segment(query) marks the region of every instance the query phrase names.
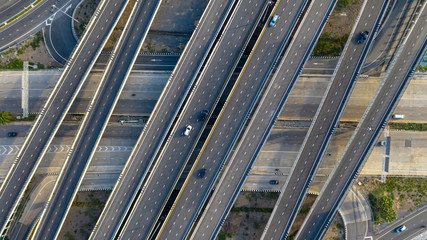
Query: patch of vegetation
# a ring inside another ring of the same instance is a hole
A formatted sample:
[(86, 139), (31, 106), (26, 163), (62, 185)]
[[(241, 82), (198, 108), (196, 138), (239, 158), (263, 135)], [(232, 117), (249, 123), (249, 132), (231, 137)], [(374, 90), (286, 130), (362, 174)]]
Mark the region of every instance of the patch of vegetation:
[(334, 37), (327, 33), (323, 33), (320, 37), (313, 51), (312, 55), (315, 56), (321, 56), (330, 57), (339, 56), (341, 53), (346, 43), (348, 38), (348, 34), (343, 35), (345, 36), (339, 37)]
[(418, 69), (420, 71), (427, 71), (427, 66), (422, 66), (420, 65)]
[(9, 69), (7, 70), (16, 69), (23, 69), (23, 61), (17, 58), (13, 58), (15, 59), (11, 59), (5, 63), (0, 63), (0, 70), (4, 70)]
[(30, 45), (33, 49), (34, 50), (38, 47), (40, 47), (40, 42), (43, 41), (43, 36), (41, 32), (37, 32), (33, 39), (33, 40), (30, 44)]
[(226, 240), (227, 234), (224, 232), (220, 232), (218, 236), (218, 240)]
[(391, 127), (389, 128), (403, 130), (422, 131), (427, 131), (427, 123), (405, 123), (393, 122), (389, 122), (389, 124), (387, 124)]
[(345, 8), (348, 7), (349, 3), (349, 0), (338, 0), (336, 4), (335, 8), (337, 11), (341, 11)]
[(375, 190), (368, 194), (368, 197), (371, 204), (376, 224), (380, 224), (386, 222), (390, 222), (394, 221), (397, 217), (397, 213), (393, 209), (394, 202), (395, 198), (395, 194), (398, 194), (400, 202), (404, 199), (408, 198), (418, 207), (425, 203), (424, 199), (427, 195), (427, 179), (421, 178), (409, 178), (393, 177), (389, 177), (385, 183), (379, 183)]
[(33, 114), (29, 113), (28, 115), (29, 116), (25, 118), (21, 116), (23, 115), (21, 114), (20, 116), (19, 114), (19, 119), (17, 118), (13, 121), (34, 121), (37, 117), (38, 115), (37, 114)]
[(308, 213), (310, 209), (308, 208), (303, 208), (300, 210), (300, 214), (307, 214)]
[(6, 112), (2, 111), (0, 113), (0, 125), (6, 125), (12, 121), (13, 119), (13, 117), (10, 112)]
[(67, 231), (65, 235), (66, 239), (71, 240), (75, 240), (75, 237), (71, 234), (73, 233), (68, 232)]

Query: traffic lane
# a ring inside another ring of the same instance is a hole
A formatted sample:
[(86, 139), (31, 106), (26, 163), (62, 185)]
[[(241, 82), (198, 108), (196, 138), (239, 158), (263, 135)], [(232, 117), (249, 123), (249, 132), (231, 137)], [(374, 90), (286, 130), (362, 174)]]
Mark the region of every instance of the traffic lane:
[[(50, 142), (53, 137), (52, 134), (56, 131), (59, 124), (59, 119), (61, 115), (67, 108), (66, 104), (74, 97), (81, 84), (81, 80), (90, 64), (95, 57), (94, 55), (101, 50), (100, 43), (106, 39), (102, 38), (111, 27), (109, 22), (117, 19), (121, 9), (125, 6), (124, 1), (111, 1), (106, 4), (104, 4), (98, 15), (98, 20), (90, 23), (89, 29), (94, 28), (98, 30), (85, 35), (74, 56), (75, 60), (69, 63), (56, 87), (41, 112), (38, 119), (30, 132), (22, 149), (16, 159), (4, 183), (1, 187), (0, 201), (4, 203), (1, 207), (2, 212), (8, 212), (18, 203), (18, 199), (24, 189), (21, 188), (27, 184), (30, 179), (26, 179), (33, 174), (33, 168), (38, 165), (40, 156), (43, 155), (46, 144)], [(4, 214), (0, 216), (0, 221), (4, 227), (9, 214)], [(88, 41), (92, 42), (93, 45), (84, 44)], [(99, 19), (104, 20), (99, 23)], [(104, 17), (104, 13), (108, 15)]]
[[(116, 234), (117, 227), (121, 222), (123, 217), (129, 209), (129, 203), (135, 198), (137, 191), (147, 172), (148, 168), (151, 164), (173, 121), (199, 70), (209, 50), (213, 45), (215, 39), (234, 1), (210, 1), (204, 13), (183, 54), (173, 72), (159, 100), (156, 105), (154, 112), (146, 125), (143, 133), (137, 143), (124, 169), (120, 178), (112, 192), (91, 236), (91, 239), (96, 239), (98, 234), (103, 234), (111, 236)], [(139, 182), (134, 180), (139, 178)]]
[(59, 11), (59, 9), (64, 10), (64, 6), (72, 1), (62, 1), (58, 2), (55, 0), (45, 0), (36, 5), (31, 11), (9, 24), (0, 28), (0, 52), (4, 51), (8, 48), (24, 40), (33, 34), (41, 30), (41, 28), (47, 23), (49, 23), (49, 19), (53, 14), (52, 10), (51, 12), (52, 5), (56, 5), (58, 9), (57, 9), (53, 12)]
[(353, 87), (354, 76), (361, 66), (353, 63), (359, 62), (366, 45), (357, 43), (360, 37), (360, 32), (367, 31), (373, 32), (377, 17), (380, 12), (383, 1), (371, 1), (361, 9), (362, 13), (355, 29), (354, 33), (342, 58), (342, 62), (336, 72), (335, 77), (318, 112), (318, 116), (314, 120), (312, 127), (306, 138), (301, 148), (301, 153), (289, 179), (287, 185), (282, 193), (269, 221), (266, 228), (265, 239), (276, 239), (281, 238), (288, 233), (295, 217), (297, 208), (301, 207), (299, 203), (304, 196), (310, 184), (310, 180), (320, 163), (320, 156), (322, 156), (327, 144), (331, 138), (335, 125), (338, 120), (336, 116), (339, 109), (347, 100), (349, 96), (348, 91)]
[[(306, 13), (306, 21), (303, 21), (297, 33), (301, 33), (294, 37), (294, 43), (290, 45), (283, 61), (279, 67), (278, 72), (270, 86), (274, 86), (266, 92), (259, 108), (254, 115), (246, 133), (242, 141), (237, 148), (230, 166), (223, 175), (221, 183), (210, 202), (209, 207), (201, 218), (203, 219), (198, 225), (198, 229), (192, 237), (196, 239), (206, 235), (213, 236), (213, 232), (218, 231), (219, 225), (228, 212), (227, 208), (231, 205), (238, 193), (239, 189), (245, 178), (245, 173), (250, 167), (250, 160), (255, 153), (258, 144), (253, 144), (261, 141), (265, 129), (268, 128), (268, 123), (272, 118), (277, 110), (276, 109), (280, 104), (282, 98), (277, 96), (287, 96), (296, 78), (294, 74), (303, 65), (307, 55), (306, 51), (310, 51), (310, 45), (315, 37), (319, 34), (324, 25), (322, 24), (332, 10), (334, 4), (329, 4), (314, 2), (310, 9), (316, 10), (316, 14)], [(243, 163), (242, 159), (248, 159)], [(316, 31), (309, 31), (312, 29), (316, 29)]]
[[(136, 71), (137, 70), (143, 70), (164, 71), (172, 71), (175, 67), (181, 55), (174, 54), (168, 55), (157, 55), (143, 54), (139, 54), (136, 61), (133, 66), (132, 70)], [(104, 69), (108, 60), (110, 56), (109, 54), (102, 54), (98, 59), (93, 69)]]
[[(139, 198), (123, 236), (124, 239), (133, 239), (139, 236), (147, 236), (155, 223), (162, 209), (184, 169), (185, 164), (190, 156), (201, 134), (206, 123), (205, 119), (201, 119), (200, 115), (202, 111), (212, 112), (221, 94), (232, 74), (239, 60), (245, 46), (248, 42), (266, 6), (265, 0), (244, 0), (239, 2), (234, 11), (234, 14), (229, 21), (224, 32), (202, 74), (198, 83), (180, 116), (173, 131), (173, 137), (165, 147), (157, 163), (160, 167), (153, 172), (149, 181), (145, 183), (145, 190), (141, 197)], [(193, 128), (188, 136), (182, 136), (183, 132), (187, 125), (191, 125)], [(149, 213), (144, 209), (152, 209), (153, 211)], [(142, 231), (138, 231), (139, 228), (145, 229)], [(204, 117), (209, 120), (209, 116)]]
[(66, 5), (64, 10), (56, 13), (52, 22), (46, 29), (45, 34), (45, 38), (46, 46), (48, 47), (50, 55), (58, 62), (64, 65), (71, 54), (77, 43), (77, 39), (73, 32), (72, 25), (72, 19), (68, 16), (72, 15), (75, 8), (79, 2), (79, 0), (71, 0), (70, 4)]
[[(165, 238), (173, 237), (174, 233), (187, 234), (189, 229), (198, 213), (198, 210), (212, 187), (212, 184), (215, 180), (223, 162), (230, 153), (230, 149), (234, 144), (238, 135), (240, 134), (241, 128), (246, 123), (246, 118), (258, 97), (259, 92), (263, 87), (270, 74), (271, 69), (274, 65), (281, 53), (282, 48), (286, 43), (298, 16), (303, 7), (303, 2), (293, 3), (282, 1), (276, 6), (274, 14), (279, 16), (275, 26), (266, 28), (261, 34), (249, 59), (239, 77), (237, 85), (228, 100), (226, 106), (222, 111), (220, 117), (216, 122), (214, 127), (216, 131), (212, 131), (208, 142), (204, 145), (203, 150), (199, 155), (197, 164), (193, 166), (192, 173), (187, 179), (185, 187), (181, 189), (181, 195), (164, 228)], [(206, 168), (206, 173), (203, 179), (197, 178), (197, 170)], [(195, 239), (201, 239), (206, 238), (206, 236), (199, 236)], [(187, 199), (193, 199), (193, 201), (187, 201)]]
[[(382, 231), (378, 234), (374, 235), (374, 239), (379, 239), (377, 240), (384, 239), (390, 240), (397, 239), (412, 239), (417, 236), (424, 233), (425, 234), (427, 230), (425, 227), (427, 224), (427, 208), (425, 208), (420, 211), (417, 211), (405, 218), (401, 220), (394, 223), (385, 230)], [(399, 233), (395, 230), (402, 225), (406, 226), (406, 230)]]
[(399, 0), (394, 3), (393, 8), (387, 16), (385, 16), (387, 20), (382, 24), (381, 28), (376, 37), (370, 52), (366, 60), (362, 69), (362, 72), (366, 72), (376, 67), (384, 62), (391, 48), (395, 41), (399, 41), (399, 39), (396, 39), (398, 34), (400, 34), (398, 30), (401, 26), (403, 22), (403, 18), (410, 12), (409, 5), (413, 3), (412, 1), (404, 0)]
[(23, 10), (29, 6), (35, 1), (33, 0), (3, 0), (1, 1), (0, 2), (0, 25), (4, 22), (16, 15)]
[(112, 108), (125, 82), (125, 78), (130, 71), (131, 65), (133, 61), (133, 56), (138, 53), (140, 47), (140, 43), (145, 37), (152, 19), (154, 18), (154, 13), (160, 3), (159, 0), (138, 1), (133, 7), (134, 11), (131, 15), (126, 27), (126, 30), (119, 41), (120, 45), (116, 48), (116, 58), (113, 59), (109, 69), (107, 69), (100, 86), (98, 95), (94, 96), (94, 101), (79, 130), (77, 137), (73, 143), (73, 149), (69, 158), (65, 163), (58, 180), (57, 187), (53, 192), (45, 214), (41, 218), (35, 233), (36, 239), (52, 239), (56, 237), (70, 207), (73, 199), (76, 194), (82, 178), (87, 168), (95, 149), (92, 146), (96, 146), (109, 117)]
[[(421, 57), (426, 44), (427, 30), (426, 26), (427, 20), (427, 16), (424, 3), (423, 12), (412, 30), (411, 35), (407, 38), (406, 43), (400, 51), (401, 51), (387, 77), (383, 80), (383, 84), (373, 102), (370, 108), (367, 109), (366, 115), (359, 124), (358, 128), (346, 148), (339, 163), (328, 181), (328, 183), (316, 201), (311, 213), (300, 231), (301, 235), (299, 239), (311, 239), (316, 238), (317, 234), (322, 234), (318, 228), (322, 228), (324, 223), (334, 214), (341, 197), (345, 195), (350, 182), (352, 182), (357, 175), (365, 157), (366, 153), (370, 148), (369, 144), (378, 133), (383, 126), (384, 115), (387, 113), (388, 109), (392, 109), (402, 88), (408, 73), (415, 62), (420, 60), (415, 57)], [(310, 226), (310, 233), (306, 230), (307, 226)]]

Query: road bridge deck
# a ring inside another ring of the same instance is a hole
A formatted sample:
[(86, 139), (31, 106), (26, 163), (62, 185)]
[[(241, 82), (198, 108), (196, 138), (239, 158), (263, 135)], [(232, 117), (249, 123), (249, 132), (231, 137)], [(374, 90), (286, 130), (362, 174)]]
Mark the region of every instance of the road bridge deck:
[[(157, 237), (163, 239), (186, 238), (192, 227), (202, 206), (210, 192), (217, 178), (219, 173), (238, 138), (267, 81), (270, 77), (271, 73), (288, 41), (292, 31), (305, 5), (305, 1), (301, 1), (296, 3), (291, 3), (279, 0), (270, 16), (277, 14), (279, 17), (274, 27), (265, 27), (259, 37), (236, 83), (227, 99), (226, 103), (214, 125), (215, 130), (211, 132), (199, 155), (195, 165), (191, 170), (179, 194), (174, 207), (167, 217), (167, 220), (162, 228), (162, 235)], [(206, 169), (206, 173), (203, 179), (197, 177), (197, 171), (202, 168)], [(199, 239), (206, 239), (210, 236), (200, 236)]]
[(78, 190), (91, 160), (101, 137), (129, 74), (158, 9), (162, 0), (144, 0), (142, 1), (137, 1), (134, 6), (121, 36), (117, 43), (103, 76), (88, 108), (82, 123), (80, 126), (57, 180), (54, 188), (50, 195), (44, 211), (35, 229), (34, 234), (36, 239), (53, 239), (57, 238), (73, 200)]
[[(388, 1), (380, 1), (370, 0), (364, 2), (358, 17), (348, 39), (342, 55), (329, 85), (327, 89), (309, 130), (299, 152), (290, 174), (283, 188), (261, 238), (266, 239), (279, 239), (286, 238), (290, 230), (294, 220), (301, 207), (324, 154), (347, 102), (370, 46), (372, 42), (386, 8)], [(361, 32), (369, 31), (369, 36), (365, 43), (357, 43), (362, 36)]]
[[(211, 56), (199, 79), (197, 84), (179, 117), (169, 140), (159, 157), (157, 168), (153, 169), (152, 175), (145, 185), (145, 190), (141, 195), (123, 234), (123, 239), (134, 239), (140, 236), (146, 236), (148, 231), (155, 228), (155, 224), (168, 200), (201, 136), (209, 118), (232, 76), (241, 57), (268, 5), (265, 0), (240, 0), (237, 5), (225, 28), (221, 38)], [(182, 136), (183, 130), (190, 123), (193, 129), (188, 136)], [(201, 119), (201, 111), (208, 111), (208, 115)], [(149, 213), (144, 209), (152, 209), (153, 211)]]
[(376, 94), (364, 114), (341, 157), (316, 201), (311, 209), (298, 234), (296, 239), (318, 239), (323, 237), (337, 211), (353, 182), (357, 176), (381, 132), (386, 122), (390, 117), (408, 83), (411, 78), (421, 59), (427, 46), (427, 12), (426, 7), (427, 3), (424, 2), (417, 19), (399, 51), (390, 69), (386, 74)]
[[(93, 18), (89, 23), (86, 31), (78, 45), (74, 50), (69, 61), (64, 70), (53, 91), (41, 111), (34, 125), (28, 135), (0, 189), (0, 200), (1, 204), (0, 224), (3, 236), (3, 231), (7, 226), (8, 222), (17, 206), (40, 161), (53, 138), (67, 112), (89, 73), (104, 44), (107, 40), (123, 10), (129, 0), (115, 0), (113, 1), (101, 1), (97, 9)], [(88, 42), (93, 44), (86, 44)]]
[(203, 15), (175, 68), (160, 97), (142, 133), (139, 138), (131, 155), (121, 174), (91, 235), (90, 239), (110, 239), (119, 234), (119, 229), (132, 205), (133, 201), (138, 197), (138, 192), (142, 185), (151, 165), (155, 163), (155, 158), (161, 148), (163, 141), (167, 139), (167, 135), (185, 99), (197, 77), (197, 75), (210, 50), (215, 44), (215, 40), (219, 33), (221, 28), (233, 6), (235, 0), (221, 0), (219, 1), (210, 1), (207, 6)]

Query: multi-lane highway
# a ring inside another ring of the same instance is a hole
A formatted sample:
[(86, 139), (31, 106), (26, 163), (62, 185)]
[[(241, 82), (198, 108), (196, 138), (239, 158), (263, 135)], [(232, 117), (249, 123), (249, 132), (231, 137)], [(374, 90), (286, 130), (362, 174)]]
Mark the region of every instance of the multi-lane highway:
[(57, 181), (34, 233), (34, 239), (53, 239), (57, 238), (63, 223), (70, 208), (73, 199), (77, 192), (97, 146), (124, 85), (149, 29), (162, 0), (146, 0), (144, 1), (137, 1), (134, 6), (121, 36), (117, 43), (98, 88), (88, 108), (83, 121), (78, 131), (75, 139), (68, 154)]
[(361, 120), (355, 132), (352, 136), (348, 144), (337, 165), (334, 169), (328, 180), (299, 231), (296, 239), (319, 239), (323, 237), (338, 209), (349, 188), (358, 174), (365, 160), (372, 149), (386, 122), (389, 118), (399, 99), (406, 87), (413, 73), (417, 67), (427, 47), (427, 16), (426, 3), (424, 2), (417, 19), (411, 30), (400, 48), (397, 56), (391, 68), (387, 73), (377, 92)]
[(329, 15), (332, 11), (335, 2), (314, 1), (312, 2), (297, 31), (284, 56), (272, 81), (266, 89), (266, 93), (260, 101), (260, 105), (255, 112), (248, 126), (246, 133), (243, 134), (242, 141), (237, 147), (234, 154), (230, 160), (230, 165), (226, 170), (204, 212), (192, 236), (193, 239), (205, 238), (212, 239), (216, 236), (225, 218), (232, 206), (243, 184), (258, 153), (265, 141), (292, 88), (295, 83), (317, 40)]
[[(44, 41), (47, 49), (52, 58), (59, 63), (65, 64), (68, 58), (76, 45), (78, 40), (76, 35), (74, 33), (73, 24), (73, 20), (72, 16), (74, 12), (73, 12), (79, 4), (80, 0), (71, 0), (62, 10), (55, 13), (52, 18), (47, 24), (47, 26), (44, 30)], [(55, 4), (54, 11), (58, 10)]]
[(34, 3), (37, 0), (0, 0), (0, 25), (10, 19)]
[(104, 44), (107, 40), (114, 27), (116, 22), (127, 4), (127, 0), (117, 0), (113, 1), (101, 1), (93, 19), (89, 24), (86, 33), (74, 51), (58, 82), (39, 115), (33, 127), (29, 133), (8, 174), (0, 189), (0, 199), (1, 205), (0, 224), (2, 232), (7, 227), (8, 221), (11, 217), (21, 198), (24, 191), (57, 130), (61, 122), (72, 103), (88, 74), (92, 65), (99, 54)]
[(106, 205), (91, 235), (90, 239), (110, 239), (119, 234), (119, 228), (122, 223), (134, 200), (138, 195), (140, 189), (145, 177), (170, 129), (179, 110), (197, 77), (197, 75), (210, 50), (213, 46), (222, 26), (233, 7), (234, 1), (220, 0), (222, 1), (210, 1), (201, 19), (185, 49), (166, 86), (156, 105), (154, 110), (139, 139)]
[[(300, 150), (298, 156), (289, 176), (283, 188), (264, 231), (262, 239), (277, 239), (286, 238), (291, 228), (293, 222), (303, 203), (311, 182), (319, 166), (324, 153), (332, 137), (337, 123), (347, 102), (369, 48), (373, 40), (373, 36), (377, 30), (381, 19), (385, 11), (388, 1), (382, 1), (368, 0), (363, 3), (361, 11), (351, 32), (343, 53), (324, 96)], [(365, 43), (358, 43), (361, 36), (360, 32), (369, 31), (370, 35)]]
[[(134, 239), (140, 236), (149, 236), (155, 225), (172, 192), (202, 133), (209, 117), (218, 102), (240, 59), (245, 48), (268, 6), (265, 0), (243, 0), (238, 2), (233, 13), (224, 29), (223, 33), (201, 75), (191, 95), (183, 109), (171, 134), (172, 136), (160, 154), (159, 159), (149, 179), (145, 184), (145, 190), (140, 196), (136, 204), (122, 235), (124, 239)], [(189, 123), (193, 128), (188, 137), (183, 135), (183, 130)], [(201, 111), (209, 111), (206, 117), (201, 118)], [(146, 209), (153, 210), (147, 213)], [(214, 158), (213, 162), (218, 162)]]
[[(66, 1), (48, 0), (44, 0), (39, 3), (27, 13), (10, 23), (0, 28), (0, 52), (4, 51), (8, 48), (26, 39), (37, 32), (41, 30), (44, 25), (49, 24), (52, 19), (53, 14), (58, 11), (63, 11), (71, 2), (71, 0)], [(57, 8), (51, 8), (54, 4)]]
[[(213, 127), (214, 131), (210, 133), (208, 140), (204, 145), (180, 192), (173, 208), (167, 217), (162, 229), (161, 234), (158, 238), (165, 239), (182, 239), (187, 237), (203, 204), (206, 200), (223, 166), (239, 136), (246, 122), (248, 117), (260, 95), (260, 94), (290, 37), (292, 31), (305, 5), (306, 1), (302, 1), (295, 3), (291, 3), (284, 1), (278, 1), (270, 17), (276, 14), (279, 16), (275, 26), (271, 27), (265, 26), (248, 60), (239, 76), (236, 84), (228, 97), (227, 101)], [(206, 169), (206, 175), (202, 178), (197, 176), (200, 169)], [(198, 236), (203, 239), (211, 238), (208, 236)]]

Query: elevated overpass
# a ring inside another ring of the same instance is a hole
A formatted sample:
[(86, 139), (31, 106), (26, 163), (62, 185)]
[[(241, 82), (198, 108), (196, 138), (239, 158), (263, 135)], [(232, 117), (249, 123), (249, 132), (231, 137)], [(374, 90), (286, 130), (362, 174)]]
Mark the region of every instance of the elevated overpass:
[(298, 233), (295, 239), (321, 239), (325, 234), (337, 212), (338, 209), (370, 153), (387, 121), (390, 117), (418, 65), (422, 58), (427, 47), (427, 17), (426, 2), (424, 2), (419, 11), (416, 20), (412, 22), (412, 28), (404, 40), (390, 68), (387, 72), (374, 97), (368, 107), (340, 158), (340, 159), (315, 202)]
[[(73, 52), (61, 76), (51, 94), (44, 105), (35, 123), (29, 133), (4, 181), (0, 189), (0, 217), (1, 235), (3, 236), (11, 218), (21, 199), (36, 169), (66, 114), (82, 85), (95, 61), (112, 31), (122, 12), (127, 4), (128, 0), (115, 0), (111, 1), (101, 1), (81, 40)], [(86, 44), (89, 42), (93, 44)]]
[[(183, 239), (188, 237), (199, 213), (204, 203), (207, 199), (227, 159), (238, 140), (250, 115), (266, 85), (283, 51), (286, 47), (300, 15), (306, 5), (306, 1), (295, 2), (278, 1), (271, 16), (275, 14), (279, 16), (276, 24), (272, 27), (264, 28), (262, 33), (250, 55), (249, 60), (244, 67), (238, 78), (238, 83), (233, 87), (232, 94), (228, 97), (227, 101), (214, 125), (215, 131), (211, 132), (198, 157), (178, 195), (178, 196), (162, 227), (161, 234), (156, 238), (163, 239)], [(206, 175), (202, 180), (197, 176), (197, 172), (201, 169), (206, 169)], [(202, 234), (196, 237), (192, 236), (189, 238), (204, 239), (210, 239), (216, 237)], [(224, 196), (222, 194), (216, 204), (221, 204)], [(203, 230), (210, 226), (204, 225)], [(211, 214), (208, 218), (215, 217)]]
[[(355, 24), (350, 34), (341, 57), (320, 105), (308, 131), (289, 176), (281, 192), (262, 236), (262, 239), (281, 239), (287, 237), (295, 218), (301, 207), (324, 154), (349, 97), (364, 61), (371, 45), (387, 6), (388, 0), (381, 1), (371, 0), (367, 0), (363, 4)], [(361, 36), (360, 32), (369, 31), (369, 36), (365, 43), (358, 43)]]
[(242, 136), (242, 140), (236, 148), (229, 161), (230, 162), (219, 181), (213, 194), (198, 222), (190, 239), (197, 239), (201, 238), (214, 239), (218, 233), (227, 215), (235, 201), (257, 156), (268, 136), (270, 131), (290, 93), (295, 83), (311, 53), (324, 26), (335, 4), (335, 1), (326, 2), (324, 1), (312, 1), (308, 8), (285, 53), (270, 83), (266, 86), (263, 98), (259, 101), (259, 105), (254, 112), (245, 132)]
[[(259, 22), (268, 18), (264, 14), (270, 6), (266, 0), (241, 0), (237, 4), (206, 66), (201, 73), (198, 81), (180, 115), (168, 141), (159, 155), (159, 159), (149, 178), (145, 184), (145, 188), (138, 199), (122, 234), (124, 239), (133, 239), (143, 236), (147, 238), (154, 238), (157, 227), (156, 223), (165, 207), (177, 183), (200, 139), (207, 123), (217, 104), (224, 95), (228, 93), (225, 89), (235, 70), (246, 47), (251, 40), (252, 35), (256, 30)], [(194, 128), (187, 137), (182, 134), (185, 128), (189, 124)], [(207, 111), (207, 116), (201, 118), (201, 111)], [(152, 210), (148, 213), (146, 209)]]
[(201, 68), (211, 50), (215, 45), (215, 41), (227, 17), (232, 10), (235, 0), (221, 0), (219, 1), (210, 1), (207, 6), (194, 32), (161, 95), (129, 159), (122, 172), (89, 239), (111, 239), (117, 236), (120, 232), (120, 228), (125, 219), (128, 212), (132, 210), (133, 204), (140, 192), (144, 187), (144, 181), (148, 174), (151, 166), (156, 164), (155, 159), (161, 148), (164, 141), (168, 136), (168, 132), (173, 126), (175, 118), (179, 115), (179, 111), (197, 78)]
[(72, 203), (81, 183), (98, 144), (100, 140), (126, 81), (153, 20), (162, 0), (142, 0), (136, 2), (134, 6), (121, 36), (116, 44), (104, 74), (96, 91), (87, 109), (84, 120), (80, 126), (76, 136), (68, 153), (53, 190), (49, 198), (46, 206), (34, 232), (34, 239), (56, 239), (65, 220)]

